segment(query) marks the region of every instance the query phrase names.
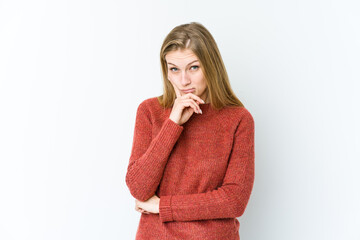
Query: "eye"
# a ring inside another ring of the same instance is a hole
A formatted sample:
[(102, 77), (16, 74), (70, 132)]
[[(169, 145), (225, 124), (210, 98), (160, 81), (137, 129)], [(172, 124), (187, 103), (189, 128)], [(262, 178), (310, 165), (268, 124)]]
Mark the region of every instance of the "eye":
[(191, 66), (191, 68), (195, 67), (194, 71), (195, 70), (199, 68), (200, 67), (195, 65), (193, 66)]
[(178, 69), (174, 67), (169, 69), (172, 71), (174, 70), (172, 69)]

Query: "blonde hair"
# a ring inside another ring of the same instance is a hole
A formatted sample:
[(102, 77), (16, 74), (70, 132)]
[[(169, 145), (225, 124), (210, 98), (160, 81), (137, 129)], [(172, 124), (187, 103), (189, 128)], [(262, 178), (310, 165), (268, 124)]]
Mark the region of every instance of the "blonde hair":
[(217, 110), (222, 108), (225, 106), (244, 106), (241, 102), (235, 95), (231, 87), (226, 69), (216, 43), (210, 32), (201, 24), (197, 22), (192, 22), (174, 27), (166, 37), (163, 42), (160, 53), (160, 59), (164, 86), (163, 91), (163, 95), (157, 97), (161, 106), (165, 108), (171, 107), (175, 101), (176, 95), (175, 91), (171, 83), (168, 79), (168, 74), (167, 63), (165, 57), (168, 52), (177, 50), (190, 49), (196, 55), (199, 60), (206, 81), (209, 101), (212, 107)]

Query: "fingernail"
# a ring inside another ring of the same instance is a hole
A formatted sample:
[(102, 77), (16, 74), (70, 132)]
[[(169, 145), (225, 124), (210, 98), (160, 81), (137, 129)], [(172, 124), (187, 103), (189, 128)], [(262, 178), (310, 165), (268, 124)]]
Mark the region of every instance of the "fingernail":
[(200, 108), (200, 112), (202, 115), (202, 110)]
[(206, 101), (202, 100), (203, 103), (206, 103), (204, 102)]

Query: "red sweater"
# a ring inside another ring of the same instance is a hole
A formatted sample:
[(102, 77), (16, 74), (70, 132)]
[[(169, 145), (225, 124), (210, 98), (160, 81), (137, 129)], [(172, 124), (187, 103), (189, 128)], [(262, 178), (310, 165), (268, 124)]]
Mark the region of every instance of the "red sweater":
[(250, 197), (254, 181), (254, 120), (249, 111), (243, 107), (226, 107), (218, 111), (212, 108), (210, 104), (200, 104), (203, 114), (194, 113), (186, 123), (179, 125), (170, 119), (171, 108), (163, 109), (155, 96), (138, 104), (132, 148), (126, 175), (126, 183), (132, 196), (141, 201), (145, 201), (155, 194), (160, 198), (159, 214), (141, 214), (136, 235), (136, 240), (186, 240), (190, 239), (213, 240), (233, 240), (240, 239), (239, 232), (240, 223), (236, 218), (241, 216), (244, 212)]

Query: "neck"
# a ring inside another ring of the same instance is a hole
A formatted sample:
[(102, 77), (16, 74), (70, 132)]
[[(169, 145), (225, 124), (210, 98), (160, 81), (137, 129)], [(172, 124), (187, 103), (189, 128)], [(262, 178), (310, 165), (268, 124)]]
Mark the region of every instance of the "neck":
[(206, 90), (203, 95), (204, 96), (199, 97), (205, 101), (205, 103), (210, 103), (210, 100), (208, 98), (208, 91)]

